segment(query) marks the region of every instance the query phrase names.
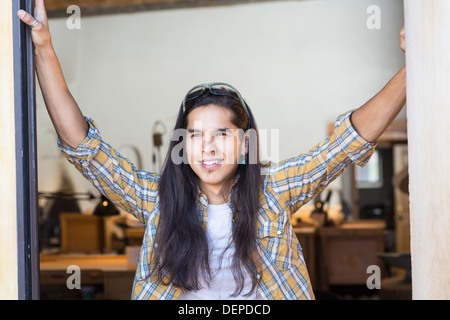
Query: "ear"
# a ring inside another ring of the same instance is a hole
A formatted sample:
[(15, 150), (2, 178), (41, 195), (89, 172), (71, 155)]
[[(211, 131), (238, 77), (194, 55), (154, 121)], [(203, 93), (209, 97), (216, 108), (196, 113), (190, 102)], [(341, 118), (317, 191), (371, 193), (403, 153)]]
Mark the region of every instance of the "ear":
[(246, 154), (248, 154), (249, 144), (249, 138), (247, 133), (245, 133), (243, 138), (243, 142), (241, 143), (240, 152), (241, 155)]

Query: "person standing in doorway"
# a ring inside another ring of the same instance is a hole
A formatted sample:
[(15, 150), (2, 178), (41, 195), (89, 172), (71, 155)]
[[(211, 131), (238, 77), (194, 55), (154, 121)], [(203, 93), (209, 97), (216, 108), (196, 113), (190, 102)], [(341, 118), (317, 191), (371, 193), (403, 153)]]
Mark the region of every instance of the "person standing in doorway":
[[(132, 299), (315, 299), (300, 245), (289, 221), (289, 217), (323, 190), (351, 164), (365, 165), (375, 149), (377, 140), (406, 104), (406, 74), (404, 66), (382, 90), (360, 108), (343, 113), (337, 117), (333, 134), (319, 143), (306, 153), (277, 163), (261, 164), (259, 157), (258, 129), (250, 107), (237, 89), (227, 83), (209, 83), (194, 86), (182, 100), (168, 152), (161, 173), (139, 170), (106, 142), (102, 138), (94, 120), (84, 116), (68, 88), (51, 40), (46, 12), (43, 0), (36, 0), (34, 16), (19, 9), (17, 16), (31, 28), (36, 57), (36, 72), (47, 110), (58, 135), (58, 145), (65, 156), (102, 194), (145, 224), (146, 228), (133, 286)], [(404, 52), (404, 33), (402, 28), (400, 35), (400, 46)]]

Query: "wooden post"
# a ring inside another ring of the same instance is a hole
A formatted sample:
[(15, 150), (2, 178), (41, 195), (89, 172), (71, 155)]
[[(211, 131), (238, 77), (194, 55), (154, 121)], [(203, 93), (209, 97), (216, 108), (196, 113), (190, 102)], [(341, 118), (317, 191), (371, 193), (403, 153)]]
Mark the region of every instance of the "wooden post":
[(35, 95), (33, 50), (30, 30), (16, 16), (17, 9), (22, 8), (29, 12), (33, 12), (32, 1), (18, 0), (11, 1), (0, 1), (0, 154), (0, 299), (39, 299), (39, 265), (38, 224), (36, 146)]
[(450, 299), (450, 149), (448, 145), (450, 140), (450, 18), (450, 1), (446, 0), (404, 0), (405, 15), (407, 82), (407, 107), (408, 129), (411, 232), (412, 277), (413, 299)]
[(17, 236), (16, 183), (15, 125), (14, 98), (13, 57), (12, 3), (11, 1), (0, 1), (0, 105), (0, 180), (0, 285), (0, 299), (18, 299), (18, 259)]

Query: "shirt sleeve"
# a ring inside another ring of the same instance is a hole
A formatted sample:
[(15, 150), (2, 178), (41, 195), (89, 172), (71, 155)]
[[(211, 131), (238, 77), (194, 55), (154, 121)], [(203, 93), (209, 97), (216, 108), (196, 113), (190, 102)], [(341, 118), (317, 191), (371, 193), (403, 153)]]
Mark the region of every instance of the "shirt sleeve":
[(301, 206), (309, 201), (320, 192), (341, 174), (347, 167), (353, 163), (361, 167), (366, 165), (373, 153), (376, 147), (376, 143), (369, 142), (357, 133), (349, 119), (354, 109), (339, 116), (336, 121), (333, 134), (312, 148), (308, 153), (297, 156), (269, 166), (266, 172), (267, 176), (267, 183), (270, 183), (274, 191), (278, 193), (291, 214), (295, 213)]
[(121, 155), (113, 148), (108, 144), (102, 140), (100, 133), (94, 121), (89, 118), (85, 118), (89, 126), (88, 135), (80, 144), (76, 149), (63, 144), (58, 138), (58, 146), (62, 153), (72, 165), (103, 194), (115, 204), (134, 215), (139, 221), (145, 224), (157, 203), (157, 194), (159, 179), (159, 175), (155, 173), (137, 170), (132, 163)]

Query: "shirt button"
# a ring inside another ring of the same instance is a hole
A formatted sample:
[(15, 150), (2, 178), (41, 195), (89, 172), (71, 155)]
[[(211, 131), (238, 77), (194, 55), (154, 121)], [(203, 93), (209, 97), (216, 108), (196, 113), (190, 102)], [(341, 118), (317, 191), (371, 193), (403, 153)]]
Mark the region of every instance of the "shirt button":
[(281, 231), (277, 231), (277, 234), (280, 235), (283, 233)]
[(154, 246), (156, 248), (158, 248), (158, 243), (155, 243)]
[(82, 159), (81, 164), (83, 167), (87, 167), (89, 165), (89, 161), (87, 160), (83, 160)]
[(256, 275), (257, 279), (260, 279), (261, 277), (259, 273)]

